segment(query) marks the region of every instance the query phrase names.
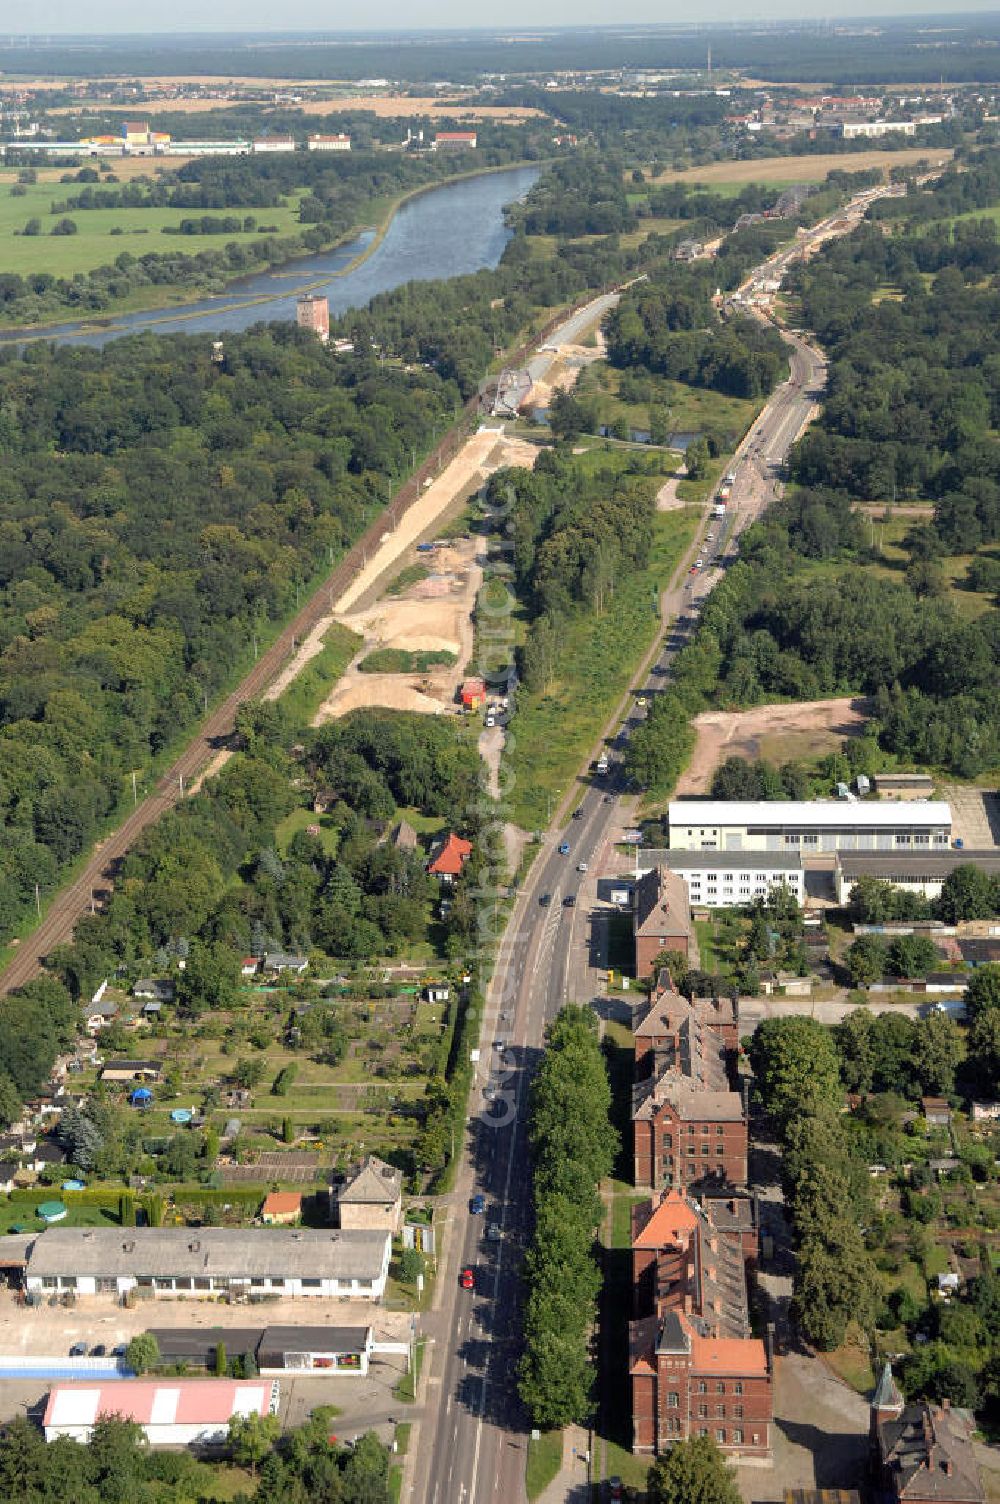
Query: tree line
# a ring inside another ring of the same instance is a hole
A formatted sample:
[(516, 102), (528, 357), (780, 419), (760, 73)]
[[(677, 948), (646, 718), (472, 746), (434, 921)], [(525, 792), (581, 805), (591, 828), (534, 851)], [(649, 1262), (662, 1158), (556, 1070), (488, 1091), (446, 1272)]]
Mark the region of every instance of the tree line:
[(364, 358), (335, 363), (315, 340), (289, 325), (228, 337), (223, 365), (212, 362), (207, 340), (177, 336), (116, 341), (102, 351), (36, 346), (0, 357), (0, 437), (6, 456), (0, 516), (0, 936), (8, 936), (36, 898), (56, 888), (62, 868), (90, 844), (102, 822), (131, 794), (131, 773), (144, 780), (155, 757), (233, 677), (270, 624), (285, 619), (316, 570), (340, 554), (426, 441), (428, 419), (447, 423), (455, 409), (456, 389), (432, 374), (383, 368)]
[(609, 1121), (611, 1093), (593, 1014), (583, 1006), (565, 1005), (547, 1031), (545, 1052), (532, 1084), (529, 1129), (533, 1176), (534, 1234), (524, 1261), (524, 1350), (519, 1366), (519, 1393), (535, 1425), (548, 1429), (586, 1421), (590, 1414), (593, 1377), (590, 1343), (601, 1279), (593, 1244), (603, 1214), (598, 1184), (611, 1170), (618, 1138)]
[[(189, 1500), (214, 1497), (224, 1463), (199, 1460), (189, 1451), (149, 1450), (141, 1426), (116, 1416), (97, 1419), (89, 1442), (82, 1443), (63, 1437), (47, 1444), (39, 1428), (19, 1416), (6, 1427), (0, 1440), (0, 1491), (11, 1504), (108, 1504), (139, 1504), (152, 1496), (166, 1504), (188, 1504)], [(234, 1418), (227, 1447), (232, 1461), (251, 1472), (250, 1486), (232, 1497), (264, 1504), (279, 1499), (296, 1504), (389, 1504), (389, 1454), (373, 1432), (366, 1432), (350, 1447), (330, 1437), (335, 1413), (332, 1407), (318, 1406), (305, 1424), (280, 1435), (277, 1418), (254, 1415)]]

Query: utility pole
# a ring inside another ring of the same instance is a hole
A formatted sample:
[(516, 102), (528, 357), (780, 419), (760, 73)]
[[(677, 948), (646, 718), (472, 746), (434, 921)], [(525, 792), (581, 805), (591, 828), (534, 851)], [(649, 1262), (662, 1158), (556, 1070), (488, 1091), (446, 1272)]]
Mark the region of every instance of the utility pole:
[(40, 919), (41, 915), (40, 906), (40, 892), (39, 885), (36, 881), (34, 888), (37, 917)]
[(133, 793), (134, 807), (137, 807), (137, 783), (135, 770), (132, 770), (131, 776), (132, 782), (132, 789)]

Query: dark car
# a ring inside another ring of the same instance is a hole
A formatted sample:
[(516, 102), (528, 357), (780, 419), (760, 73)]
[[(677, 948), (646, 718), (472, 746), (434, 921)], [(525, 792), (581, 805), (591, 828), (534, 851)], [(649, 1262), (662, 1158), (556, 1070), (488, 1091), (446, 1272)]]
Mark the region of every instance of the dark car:
[(101, 1358), (106, 1357), (106, 1346), (103, 1344), (98, 1344), (90, 1349), (90, 1357)]
[(578, 819), (582, 818), (583, 812), (582, 806), (578, 806), (573, 812), (572, 817), (574, 819)]
[(88, 1346), (86, 1342), (76, 1342), (71, 1346), (69, 1355), (73, 1357), (87, 1356)]
[(549, 906), (551, 903), (551, 894), (547, 892), (541, 895), (539, 899), (539, 905), (544, 908)]
[(576, 906), (576, 896), (572, 894), (565, 896), (563, 903), (564, 908), (572, 908)]
[(477, 1193), (470, 1198), (469, 1209), (471, 1214), (476, 1215), (484, 1215), (486, 1202), (483, 1194)]

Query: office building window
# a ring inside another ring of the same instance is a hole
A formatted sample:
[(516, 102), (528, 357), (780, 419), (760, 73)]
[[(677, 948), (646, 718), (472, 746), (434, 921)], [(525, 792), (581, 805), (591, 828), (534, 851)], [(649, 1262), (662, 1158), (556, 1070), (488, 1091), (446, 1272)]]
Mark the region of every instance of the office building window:
[(674, 1409), (679, 1408), (679, 1393), (675, 1392), (669, 1392), (667, 1400), (668, 1408)]
[(719, 1395), (724, 1395), (726, 1391), (724, 1382), (718, 1382), (716, 1386), (716, 1393)]
[(716, 1440), (721, 1444), (725, 1444), (726, 1438), (726, 1430), (721, 1428), (716, 1430)]
[(743, 1442), (743, 1431), (739, 1428), (733, 1429), (732, 1438), (732, 1442), (734, 1446), (740, 1446)]
[(743, 1390), (743, 1385), (742, 1381), (736, 1381), (734, 1385), (734, 1390), (733, 1392), (737, 1395), (742, 1395), (744, 1391)]

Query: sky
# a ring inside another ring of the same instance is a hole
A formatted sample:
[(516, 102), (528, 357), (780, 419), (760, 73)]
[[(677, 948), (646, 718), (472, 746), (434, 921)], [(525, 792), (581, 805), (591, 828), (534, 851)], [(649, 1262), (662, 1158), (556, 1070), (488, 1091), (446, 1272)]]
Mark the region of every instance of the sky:
[[(93, 0), (83, 9), (77, 0), (34, 0), (31, 6), (16, 13), (31, 20), (33, 38), (61, 34), (80, 35), (83, 19), (87, 35), (115, 33), (254, 31), (396, 29), (468, 27), (471, 18), (467, 0), (421, 0), (417, 7), (400, 0), (287, 0), (277, 7), (272, 0), (174, 0), (168, 8), (135, 6), (134, 0)], [(926, 15), (934, 16), (997, 12), (999, 0), (966, 0), (950, 5), (934, 0), (842, 0), (831, 10), (813, 0), (700, 0), (696, 7), (687, 0), (626, 0), (610, 14), (605, 0), (508, 0), (504, 10), (477, 13), (475, 19), (487, 27), (605, 25), (609, 23), (750, 21), (772, 19), (803, 21), (852, 17)], [(0, 25), (7, 29), (15, 13), (13, 5), (0, 12)]]

